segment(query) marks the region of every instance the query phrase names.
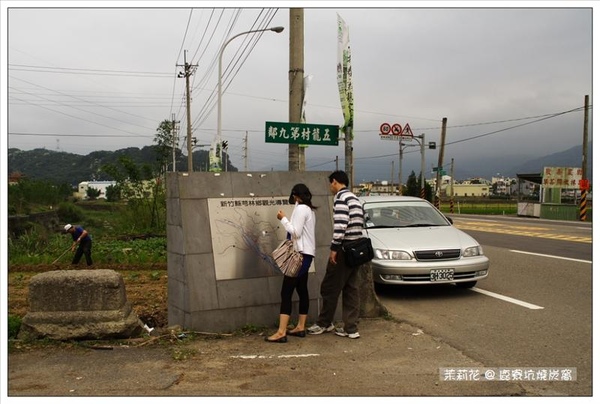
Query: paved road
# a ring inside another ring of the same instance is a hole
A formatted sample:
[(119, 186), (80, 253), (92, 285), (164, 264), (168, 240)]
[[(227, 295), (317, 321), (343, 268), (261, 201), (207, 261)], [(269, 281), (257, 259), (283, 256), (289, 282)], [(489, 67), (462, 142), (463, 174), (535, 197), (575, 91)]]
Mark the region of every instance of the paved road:
[(548, 386), (541, 382), (532, 383), (529, 387), (543, 395), (592, 395), (592, 363), (591, 350), (592, 322), (591, 227), (559, 222), (521, 221), (517, 218), (496, 219), (454, 217), (455, 224), (481, 241), (491, 262), (490, 275), (472, 290), (460, 290), (449, 285), (389, 288), (379, 292), (381, 300), (394, 315), (422, 328), (424, 332), (439, 338), (489, 367), (577, 368), (577, 381)]

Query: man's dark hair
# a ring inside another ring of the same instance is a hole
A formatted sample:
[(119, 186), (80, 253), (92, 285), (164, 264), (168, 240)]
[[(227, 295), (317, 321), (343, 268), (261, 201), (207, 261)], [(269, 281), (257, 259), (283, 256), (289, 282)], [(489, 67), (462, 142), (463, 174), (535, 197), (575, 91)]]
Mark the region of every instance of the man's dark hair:
[(347, 175), (344, 171), (339, 170), (332, 172), (329, 176), (329, 180), (330, 184), (334, 180), (346, 186), (347, 187), (349, 183), (349, 179)]

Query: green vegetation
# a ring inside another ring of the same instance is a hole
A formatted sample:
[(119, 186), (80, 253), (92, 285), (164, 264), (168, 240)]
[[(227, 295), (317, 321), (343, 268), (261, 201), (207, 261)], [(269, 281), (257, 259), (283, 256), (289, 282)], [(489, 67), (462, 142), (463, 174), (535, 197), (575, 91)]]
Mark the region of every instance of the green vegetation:
[[(102, 230), (95, 234), (95, 228), (84, 224), (85, 229), (89, 230), (93, 240), (92, 256), (95, 264), (131, 264), (166, 263), (166, 236), (160, 236), (143, 239), (125, 240), (116, 239)], [(18, 239), (8, 238), (9, 265), (26, 265), (51, 264), (58, 259), (57, 264), (69, 264), (73, 255), (70, 251), (72, 241), (70, 236), (61, 233), (57, 234), (48, 234), (36, 227), (22, 235)]]
[[(8, 265), (28, 265), (51, 264), (58, 259), (57, 264), (69, 264), (73, 254), (69, 251), (72, 241), (70, 236), (59, 231), (64, 223), (80, 224), (91, 234), (93, 241), (92, 255), (95, 264), (127, 264), (166, 263), (166, 243), (165, 226), (166, 207), (163, 201), (151, 206), (125, 202), (109, 202), (101, 200), (74, 203), (65, 201), (58, 203), (54, 210), (60, 222), (60, 228), (49, 229), (45, 225), (30, 221), (22, 224), (17, 235), (8, 238)], [(34, 210), (41, 210), (43, 205), (47, 205), (48, 201), (44, 204), (28, 204)], [(9, 189), (9, 201), (22, 193), (13, 194), (13, 185)], [(161, 214), (152, 218), (150, 209), (162, 210)], [(164, 200), (164, 191), (160, 195)], [(155, 220), (158, 216), (163, 220)]]
[[(517, 202), (515, 201), (502, 200), (478, 201), (470, 202), (472, 201), (457, 200), (459, 201), (454, 201), (453, 208), (453, 213), (460, 214), (474, 214), (497, 215), (517, 215)], [(444, 213), (451, 213), (451, 206), (450, 201), (442, 201), (440, 204), (440, 210)]]
[[(71, 197), (72, 188), (68, 185), (58, 185), (48, 180), (33, 180), (20, 176), (17, 183), (8, 187), (9, 215), (22, 215), (23, 219), (16, 218), (11, 223), (9, 244), (9, 264), (46, 264), (70, 262), (72, 254), (67, 254), (71, 246), (71, 237), (58, 231), (64, 223), (79, 224), (87, 230), (93, 239), (92, 254), (95, 264), (131, 264), (166, 263), (166, 196), (164, 177), (171, 146), (165, 141), (170, 133), (170, 126), (163, 124), (157, 129), (157, 146), (143, 150), (155, 154), (153, 159), (141, 159), (142, 163), (128, 155), (123, 154), (101, 166), (97, 171), (117, 182), (110, 190), (110, 200), (95, 200), (100, 192), (92, 187), (87, 188), (88, 201), (78, 201)], [(35, 219), (25, 217), (35, 212), (45, 212), (44, 217)], [(51, 159), (51, 153), (44, 153), (43, 157)], [(56, 218), (62, 224), (57, 229)], [(21, 156), (16, 151), (14, 156)]]
[(24, 215), (48, 210), (50, 208), (57, 205), (71, 194), (71, 190), (69, 186), (65, 184), (61, 185), (50, 181), (26, 179), (21, 179), (18, 183), (8, 187), (8, 211), (9, 215)]
[(8, 318), (8, 337), (9, 339), (13, 339), (17, 338), (21, 325), (22, 321), (20, 317), (13, 315), (9, 315)]

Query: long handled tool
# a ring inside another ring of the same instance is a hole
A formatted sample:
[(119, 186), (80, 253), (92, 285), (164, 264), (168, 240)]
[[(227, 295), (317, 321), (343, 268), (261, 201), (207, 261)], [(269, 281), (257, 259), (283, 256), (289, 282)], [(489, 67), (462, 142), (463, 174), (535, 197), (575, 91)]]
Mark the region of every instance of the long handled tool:
[(54, 264), (65, 254), (72, 249), (71, 248), (71, 247), (67, 248), (57, 259), (52, 262), (52, 264)]

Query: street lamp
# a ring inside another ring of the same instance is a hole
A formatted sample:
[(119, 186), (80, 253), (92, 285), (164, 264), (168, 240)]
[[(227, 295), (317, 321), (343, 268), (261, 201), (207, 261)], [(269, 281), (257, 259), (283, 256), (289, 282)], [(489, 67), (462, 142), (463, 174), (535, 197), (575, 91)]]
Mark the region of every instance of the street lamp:
[[(272, 31), (277, 33), (281, 33), (284, 29), (284, 27), (278, 26), (276, 27), (266, 28), (264, 29), (252, 30), (240, 33), (232, 37), (223, 44), (219, 53), (218, 72), (218, 89), (217, 100), (218, 98), (217, 107), (218, 111), (217, 134), (217, 144), (221, 144), (222, 139), (221, 138), (222, 106), (221, 108), (222, 102), (221, 100), (222, 96), (222, 58), (225, 47), (234, 39), (240, 36), (252, 33), (268, 31)], [(219, 164), (222, 164), (221, 160), (222, 158), (222, 147), (219, 156)]]

